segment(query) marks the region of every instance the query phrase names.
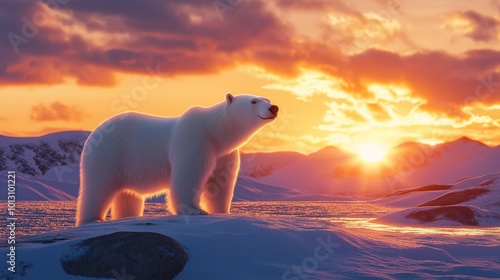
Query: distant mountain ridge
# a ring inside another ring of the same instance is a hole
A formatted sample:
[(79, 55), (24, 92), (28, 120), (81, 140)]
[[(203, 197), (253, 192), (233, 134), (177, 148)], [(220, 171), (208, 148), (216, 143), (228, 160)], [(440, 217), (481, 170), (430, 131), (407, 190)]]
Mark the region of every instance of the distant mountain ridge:
[[(416, 142), (407, 142), (394, 147), (388, 153), (385, 160), (377, 164), (368, 164), (360, 161), (356, 154), (342, 150), (333, 146), (328, 146), (309, 154), (293, 152), (242, 153), (238, 184), (235, 194), (235, 200), (311, 200), (316, 199), (327, 200), (345, 197), (380, 197), (401, 189), (418, 187), (433, 184), (451, 184), (463, 178), (478, 176), (500, 170), (500, 146), (492, 147), (466, 137), (462, 137), (453, 141), (433, 146)], [(77, 195), (79, 176), (79, 160), (84, 143), (90, 132), (86, 131), (69, 131), (45, 135), (40, 137), (14, 137), (0, 136), (0, 171), (15, 170), (25, 187), (27, 200), (73, 200)], [(70, 196), (51, 191), (49, 187), (63, 191)]]
[(21, 173), (36, 176), (43, 175), (52, 168), (57, 166), (78, 165), (84, 143), (90, 133), (86, 131), (68, 131), (62, 132), (54, 133), (38, 137), (16, 137), (0, 136), (0, 171), (9, 170), (15, 170)]
[[(17, 200), (27, 200), (68, 201), (75, 200), (78, 195), (79, 183), (79, 165), (80, 157), (85, 141), (91, 133), (87, 131), (69, 131), (50, 134), (38, 137), (18, 137), (0, 136), (0, 183), (7, 185), (7, 170), (16, 170)], [(301, 158), (306, 155), (295, 152), (279, 152), (275, 153), (254, 153), (248, 154), (242, 153), (242, 167), (240, 171), (241, 176), (238, 180), (234, 198), (235, 201), (269, 200), (331, 200), (339, 198), (306, 193), (290, 189), (284, 186), (275, 186), (255, 181), (256, 178), (264, 177), (276, 170)], [(149, 200), (155, 202), (163, 202), (165, 197), (161, 196)], [(6, 200), (6, 193), (0, 193), (0, 200)]]
[(466, 137), (462, 137), (453, 141), (432, 146), (427, 144), (412, 142), (403, 143), (389, 150), (385, 160), (375, 164), (368, 164), (361, 161), (356, 154), (349, 153), (334, 147), (327, 147), (305, 156), (300, 160), (289, 164), (258, 180), (264, 183), (274, 185), (280, 185), (301, 191), (307, 190), (313, 193), (325, 195), (358, 195), (373, 197), (379, 197), (400, 189), (417, 187), (432, 184), (450, 184), (462, 178), (478, 176), (500, 170), (500, 146), (492, 147)]

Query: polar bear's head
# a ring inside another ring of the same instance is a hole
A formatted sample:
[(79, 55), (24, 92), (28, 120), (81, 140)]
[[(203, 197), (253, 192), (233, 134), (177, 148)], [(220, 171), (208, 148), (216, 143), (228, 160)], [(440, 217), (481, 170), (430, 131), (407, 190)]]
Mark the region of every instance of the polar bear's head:
[(252, 134), (256, 132), (271, 122), (277, 117), (279, 109), (278, 106), (271, 104), (268, 98), (250, 95), (242, 95), (234, 96), (230, 93), (226, 93), (226, 109), (228, 114), (238, 125), (240, 127)]

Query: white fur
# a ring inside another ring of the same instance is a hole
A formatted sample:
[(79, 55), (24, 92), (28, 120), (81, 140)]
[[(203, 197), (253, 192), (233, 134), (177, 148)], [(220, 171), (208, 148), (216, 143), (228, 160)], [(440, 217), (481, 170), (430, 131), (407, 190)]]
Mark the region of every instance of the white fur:
[(76, 222), (77, 226), (96, 221), (104, 221), (110, 207), (112, 219), (142, 215), (145, 198), (168, 192), (168, 205), (171, 212), (177, 214), (229, 213), (235, 183), (239, 169), (239, 148), (275, 117), (269, 109), (271, 105), (268, 99), (249, 95), (233, 96), (227, 93), (225, 101), (210, 107), (192, 107), (179, 117), (169, 118), (130, 112), (117, 115), (105, 121), (89, 136), (82, 152), (80, 175), (80, 190), (77, 207)]

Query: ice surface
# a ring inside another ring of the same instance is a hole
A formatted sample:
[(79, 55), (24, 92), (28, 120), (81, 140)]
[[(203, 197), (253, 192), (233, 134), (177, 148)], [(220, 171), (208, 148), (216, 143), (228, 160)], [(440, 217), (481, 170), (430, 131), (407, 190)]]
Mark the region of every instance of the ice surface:
[[(292, 217), (264, 217), (233, 215), (216, 215), (211, 216), (174, 216), (159, 218), (133, 218), (103, 223), (96, 223), (77, 228), (72, 228), (56, 233), (70, 239), (47, 244), (31, 244), (28, 237), (17, 250), (20, 259), (33, 265), (22, 279), (89, 279), (65, 275), (59, 261), (62, 252), (81, 240), (118, 231), (143, 231), (156, 232), (170, 236), (186, 247), (189, 252), (190, 260), (177, 279), (293, 279), (299, 275), (313, 279), (404, 278), (418, 279), (442, 277), (448, 279), (469, 279), (473, 277), (500, 278), (499, 231), (477, 235), (411, 232), (350, 228), (326, 219), (319, 219)], [(52, 233), (37, 238), (52, 239)], [(0, 254), (4, 255), (7, 249), (1, 249)]]

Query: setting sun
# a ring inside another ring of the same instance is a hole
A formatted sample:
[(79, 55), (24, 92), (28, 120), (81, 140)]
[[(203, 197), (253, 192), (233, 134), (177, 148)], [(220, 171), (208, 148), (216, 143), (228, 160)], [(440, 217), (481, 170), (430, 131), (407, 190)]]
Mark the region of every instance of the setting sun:
[(380, 144), (376, 142), (367, 142), (361, 144), (356, 147), (356, 151), (358, 155), (363, 161), (371, 163), (378, 162), (382, 160), (385, 156), (387, 151), (385, 147)]

